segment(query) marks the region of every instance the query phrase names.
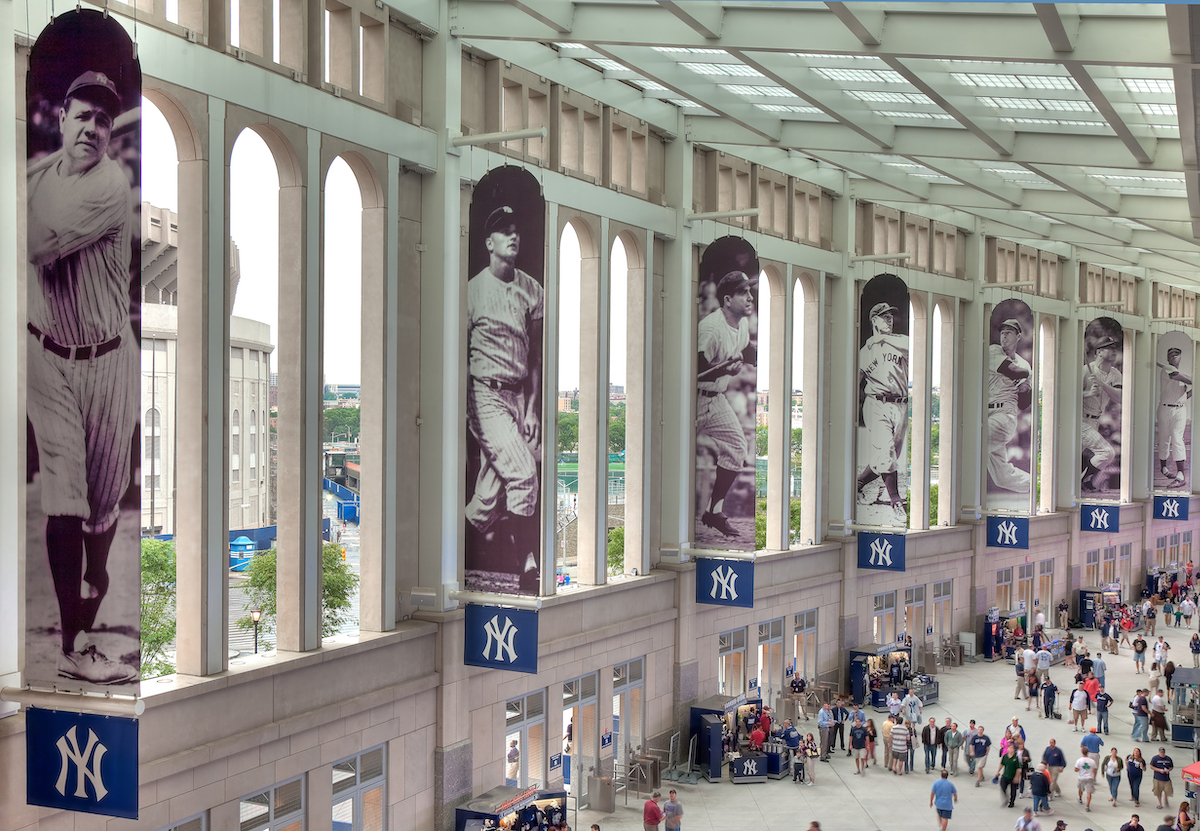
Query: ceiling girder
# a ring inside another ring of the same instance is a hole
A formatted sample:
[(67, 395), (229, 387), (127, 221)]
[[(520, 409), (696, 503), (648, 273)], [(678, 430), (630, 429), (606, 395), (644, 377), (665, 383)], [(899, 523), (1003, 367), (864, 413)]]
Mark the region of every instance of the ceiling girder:
[(1125, 120), (1117, 111), (1109, 99), (1089, 73), (1086, 67), (1075, 61), (1065, 61), (1064, 65), (1073, 78), (1131, 153), (1137, 162), (1147, 164), (1153, 161), (1156, 141), (1153, 136), (1140, 137), (1134, 134)]
[(882, 41), (885, 18), (885, 12), (873, 4), (858, 1), (851, 6), (844, 2), (825, 2), (828, 8), (863, 45), (878, 46)]
[(939, 107), (952, 116), (965, 128), (1000, 156), (1011, 155), (1015, 132), (1010, 128), (1004, 127), (997, 116), (983, 112), (983, 106), (973, 99), (964, 99), (953, 94), (947, 85), (937, 84), (926, 74), (917, 73), (898, 58), (890, 57), (885, 60), (889, 67), (904, 77), (908, 82), (935, 102)]
[(1036, 3), (1034, 9), (1041, 23), (1048, 41), (1055, 52), (1066, 53), (1073, 51), (1075, 42), (1078, 35), (1080, 21), (1077, 7), (1072, 4)]
[(1040, 165), (1029, 163), (1022, 163), (1022, 167), (1040, 176), (1062, 188), (1094, 204), (1098, 207), (1111, 213), (1116, 213), (1120, 204), (1121, 194), (1100, 184), (1094, 179), (1069, 166), (1047, 165)]
[(569, 34), (572, 30), (574, 11), (574, 3), (568, 0), (504, 0), (508, 4), (526, 14), (554, 31), (560, 35)]
[(927, 167), (963, 185), (1008, 203), (1012, 207), (1017, 207), (1021, 204), (1022, 189), (1019, 185), (1006, 181), (999, 176), (981, 169), (973, 163), (955, 159), (931, 159), (915, 156), (906, 156), (911, 160)]
[(710, 40), (720, 38), (722, 29), (723, 9), (719, 4), (704, 4), (693, 2), (684, 3), (677, 0), (657, 0), (658, 4), (703, 37)]

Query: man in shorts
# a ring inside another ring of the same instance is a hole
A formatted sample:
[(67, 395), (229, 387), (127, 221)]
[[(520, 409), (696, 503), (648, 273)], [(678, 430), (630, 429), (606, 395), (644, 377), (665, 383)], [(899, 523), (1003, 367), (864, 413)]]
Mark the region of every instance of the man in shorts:
[(1153, 772), (1153, 783), (1152, 790), (1159, 803), (1157, 807), (1161, 809), (1170, 809), (1170, 798), (1173, 794), (1173, 788), (1171, 780), (1171, 771), (1174, 765), (1172, 758), (1166, 755), (1165, 747), (1159, 747), (1157, 755), (1151, 758), (1150, 767)]
[[(1090, 804), (1095, 785), (1097, 763), (1095, 759), (1091, 758), (1086, 748), (1081, 748), (1081, 756), (1073, 766), (1078, 778), (1077, 790), (1078, 794), (1078, 802), (1085, 805), (1085, 810), (1090, 813)], [(1086, 804), (1084, 799), (1086, 794)]]
[(1145, 658), (1147, 647), (1147, 643), (1143, 637), (1139, 634), (1133, 641), (1135, 668), (1135, 674), (1142, 674), (1145, 670)]
[(1072, 731), (1086, 730), (1086, 722), (1091, 703), (1091, 699), (1085, 688), (1084, 682), (1080, 681), (1077, 688), (1070, 693), (1069, 704), (1072, 720)]
[(855, 775), (865, 774), (868, 765), (867, 748), (869, 734), (861, 718), (856, 718), (850, 732), (851, 749), (856, 765)]
[(991, 744), (990, 738), (986, 736), (983, 725), (978, 725), (974, 736), (968, 742), (970, 756), (974, 759), (976, 774), (976, 780), (975, 787), (980, 787), (984, 775), (984, 771)]
[(942, 769), (940, 777), (933, 785), (931, 789), (930, 805), (936, 810), (941, 831), (946, 831), (954, 805), (957, 801), (957, 792), (955, 786), (947, 780), (949, 775), (947, 769)]

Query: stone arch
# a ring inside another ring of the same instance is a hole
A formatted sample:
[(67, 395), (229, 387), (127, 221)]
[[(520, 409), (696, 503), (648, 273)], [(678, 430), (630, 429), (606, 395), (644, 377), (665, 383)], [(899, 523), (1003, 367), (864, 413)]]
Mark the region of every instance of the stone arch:
[[(799, 496), (801, 501), (800, 526), (791, 525), (792, 545), (808, 545), (819, 538), (818, 527), (823, 494), (819, 482), (821, 427), (819, 400), (817, 393), (820, 383), (821, 304), (819, 274), (803, 269), (795, 269), (791, 307), (792, 319), (791, 335), (792, 339), (792, 389), (808, 390), (807, 404), (801, 397), (799, 418), (795, 417), (790, 400), (788, 408), (789, 497)], [(800, 448), (791, 445), (792, 433), (798, 426), (802, 429)], [(797, 492), (796, 471), (792, 463), (798, 449), (801, 461)], [(801, 347), (798, 355), (796, 349), (797, 339)]]
[[(204, 147), (195, 117), (180, 99), (164, 88), (155, 86), (144, 86), (143, 95), (155, 105), (167, 121), (175, 141), (178, 161), (182, 163), (201, 159), (204, 154)], [(148, 83), (153, 83), (152, 79), (146, 79)]]
[(344, 149), (339, 152), (329, 154), (326, 159), (324, 152), (321, 167), (321, 179), (323, 187), (334, 160), (340, 158), (349, 166), (358, 184), (364, 210), (386, 207), (386, 189), (384, 180), (376, 166), (360, 150)]
[(957, 325), (957, 302), (953, 297), (936, 296), (934, 304), (935, 311), (940, 314), (940, 371), (935, 380), (939, 387), (939, 407), (938, 478), (939, 494), (937, 515), (931, 519), (939, 526), (954, 524), (957, 513), (958, 490), (956, 484), (959, 461), (956, 430), (958, 410), (955, 404), (957, 397), (957, 362), (958, 348)]
[[(303, 165), (292, 141), (277, 124), (255, 120), (257, 114), (251, 114), (248, 123), (233, 132), (232, 141), (227, 143), (225, 166), (229, 165), (234, 148), (245, 130), (251, 130), (263, 140), (270, 152), (275, 162), (281, 192), (286, 188), (300, 187), (306, 185)], [(234, 120), (231, 116), (226, 123), (231, 124)]]

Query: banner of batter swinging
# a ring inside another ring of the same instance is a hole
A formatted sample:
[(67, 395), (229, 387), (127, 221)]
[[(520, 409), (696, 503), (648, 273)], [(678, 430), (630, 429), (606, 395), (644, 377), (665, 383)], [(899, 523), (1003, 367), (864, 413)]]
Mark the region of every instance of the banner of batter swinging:
[(694, 535), (697, 547), (722, 550), (755, 551), (755, 458), (758, 306), (760, 265), (754, 248), (743, 238), (728, 236), (715, 240), (706, 248), (700, 262), (697, 315), (696, 488)]
[(464, 584), (466, 590), (539, 595), (543, 557), (541, 525), (543, 355), (545, 203), (538, 180), (526, 169), (507, 165), (488, 172), (474, 189), (470, 213), (467, 296), (466, 480)]
[(899, 528), (908, 527), (907, 507), (910, 476), (907, 452), (907, 442), (910, 406), (909, 368), (910, 334), (909, 293), (905, 283), (897, 274), (879, 274), (863, 286), (860, 299), (858, 374), (859, 409), (856, 451), (857, 465), (856, 522), (865, 525)]
[(988, 386), (987, 391), (986, 430), (987, 441), (985, 465), (987, 473), (986, 506), (992, 510), (1015, 511), (1026, 515), (1032, 511), (1033, 427), (1033, 356), (1034, 322), (1032, 311), (1024, 301), (1012, 297), (995, 305), (990, 318), (990, 333), (986, 364)]
[(39, 36), (30, 53), (26, 88), (27, 188), (27, 417), (26, 632), (25, 681), (33, 686), (138, 693), (140, 666), (140, 475), (134, 463), (140, 454), (140, 223), (133, 195), (139, 185), (141, 74), (131, 39), (117, 18), (97, 11), (71, 10), (57, 17)]
[(1081, 424), (1081, 495), (1088, 500), (1119, 500), (1121, 490), (1122, 412), (1124, 343), (1123, 330), (1119, 322), (1109, 317), (1101, 317), (1089, 322), (1084, 333), (1084, 364), (1081, 376), (1082, 411)]
[(1158, 491), (1191, 493), (1191, 416), (1193, 404), (1194, 348), (1191, 338), (1185, 332), (1173, 331), (1159, 336), (1156, 349), (1157, 390), (1155, 446), (1156, 450), (1153, 465), (1153, 489)]

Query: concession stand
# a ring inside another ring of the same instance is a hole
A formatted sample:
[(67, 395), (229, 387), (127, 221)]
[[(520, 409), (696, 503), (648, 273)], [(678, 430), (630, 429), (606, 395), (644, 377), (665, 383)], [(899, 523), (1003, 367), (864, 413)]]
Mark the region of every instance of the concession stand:
[(887, 710), (886, 704), (888, 693), (896, 691), (902, 698), (912, 678), (911, 648), (902, 642), (886, 644), (872, 644), (848, 650), (850, 682), (852, 700), (861, 706), (871, 706), (881, 713)]
[(1171, 679), (1172, 697), (1170, 713), (1170, 738), (1173, 745), (1192, 747), (1197, 736), (1196, 728), (1200, 725), (1200, 668), (1177, 667)]

